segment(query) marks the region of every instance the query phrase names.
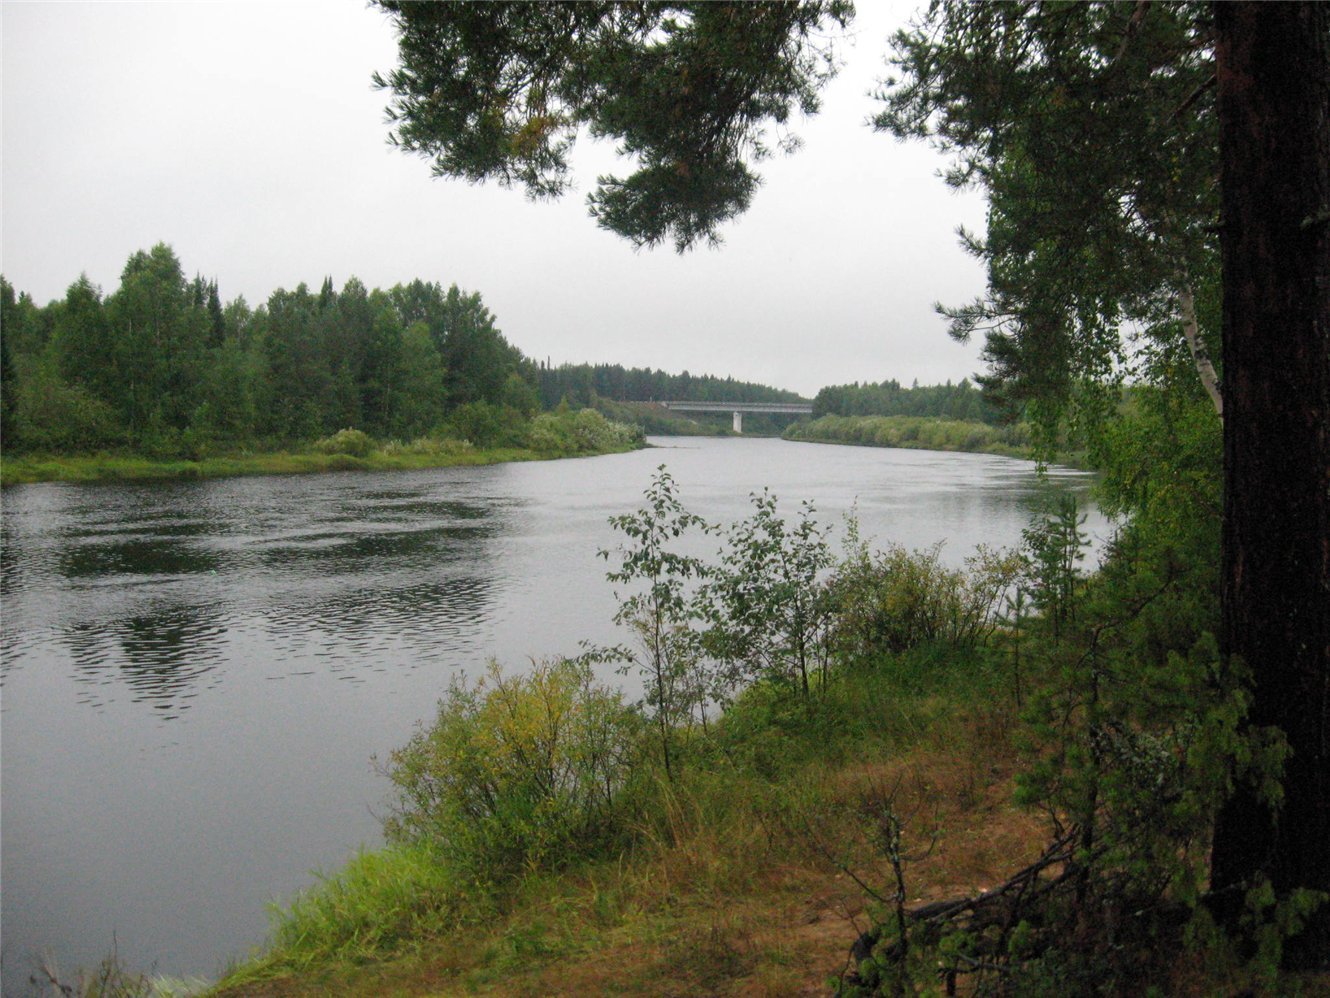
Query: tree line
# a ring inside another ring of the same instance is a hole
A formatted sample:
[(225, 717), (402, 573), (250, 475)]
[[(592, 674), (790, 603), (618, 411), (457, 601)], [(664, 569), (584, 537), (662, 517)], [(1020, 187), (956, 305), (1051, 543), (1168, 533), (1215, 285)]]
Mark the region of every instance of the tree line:
[(828, 386), (821, 389), (814, 400), (814, 416), (898, 416), (933, 417), (997, 425), (1008, 419), (1001, 410), (986, 398), (983, 391), (965, 378), (954, 384), (949, 379), (944, 385), (920, 386), (916, 380), (910, 388), (903, 387), (898, 380), (890, 379), (877, 384), (871, 383)]
[(692, 375), (686, 370), (677, 375), (647, 368), (626, 368), (617, 364), (566, 364), (555, 367), (546, 363), (541, 365), (539, 376), (540, 397), (543, 405), (552, 406), (565, 399), (574, 404), (593, 405), (598, 398), (619, 402), (648, 402), (665, 400), (747, 402), (797, 402), (802, 400), (797, 393), (750, 382), (710, 375)]
[(75, 452), (122, 447), (149, 454), (195, 456), (210, 445), (303, 442), (352, 426), (375, 436), (409, 438), (432, 431), (469, 405), (501, 406), (529, 416), (539, 409), (532, 364), (502, 336), (479, 294), (417, 280), (383, 291), (351, 278), (338, 291), (328, 278), (316, 292), (302, 282), (293, 290), (279, 289), (254, 309), (241, 296), (223, 306), (216, 281), (188, 277), (170, 246), (160, 244), (128, 258), (117, 290), (107, 295), (84, 275), (70, 285), (65, 297), (41, 308), (5, 281), (0, 287), (7, 365), (5, 449)]
[(329, 277), (316, 291), (306, 284), (276, 291), (254, 308), (242, 296), (223, 304), (216, 280), (188, 276), (171, 247), (160, 244), (128, 258), (116, 290), (107, 294), (84, 275), (70, 285), (64, 297), (41, 307), (0, 276), (0, 345), (3, 349), (3, 445), (6, 452), (82, 453), (121, 449), (158, 457), (200, 457), (215, 448), (304, 444), (352, 427), (374, 438), (407, 440), (442, 432), (484, 447), (514, 444), (533, 415), (561, 405), (590, 406), (598, 399), (795, 400), (797, 394), (730, 378), (601, 364), (560, 365), (533, 362), (503, 336), (480, 294), (417, 279), (385, 290), (368, 288), (354, 276), (337, 289)]

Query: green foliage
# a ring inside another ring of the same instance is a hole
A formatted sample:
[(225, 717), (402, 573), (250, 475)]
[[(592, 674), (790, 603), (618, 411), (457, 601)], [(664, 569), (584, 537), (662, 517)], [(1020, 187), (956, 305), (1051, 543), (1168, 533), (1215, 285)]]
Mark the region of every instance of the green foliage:
[[(1213, 636), (1218, 626), (1219, 421), (1200, 390), (1141, 386), (1131, 392), (1121, 415), (1096, 441), (1102, 503), (1123, 522), (1093, 575), (1078, 571), (1084, 540), (1081, 515), (1067, 499), (1052, 504), (1033, 520), (988, 642), (1014, 665), (1024, 708), (1017, 735), (1029, 756), (1019, 780), (1019, 799), (1047, 816), (1051, 840), (1066, 844), (1065, 872), (1044, 878), (1028, 906), (1003, 913), (1006, 924), (1026, 926), (1005, 939), (988, 922), (912, 942), (945, 961), (959, 951), (983, 967), (976, 985), (1019, 993), (1129, 993), (1151, 984), (1166, 988), (1185, 935), (1196, 960), (1230, 988), (1244, 981), (1274, 992), (1279, 946), (1303, 916), (1308, 899), (1281, 898), (1278, 905), (1251, 904), (1246, 930), (1252, 948), (1244, 957), (1226, 937), (1207, 933), (1207, 881), (1211, 831), (1217, 809), (1240, 780), (1277, 801), (1286, 746), (1276, 731), (1244, 729), (1249, 693), (1242, 663), (1219, 657)], [(907, 643), (912, 632), (932, 633), (925, 613), (898, 614), (895, 620), (924, 622), (902, 633), (878, 624), (862, 603), (846, 600), (841, 619), (854, 648)], [(897, 570), (896, 605), (926, 607), (939, 575), (926, 560)], [(841, 569), (853, 581), (873, 567), (861, 554)], [(880, 975), (859, 982), (871, 994), (889, 979)], [(882, 934), (886, 946), (894, 932), (888, 919)]]
[[(643, 435), (721, 436), (730, 429), (730, 413), (710, 414), (695, 413), (690, 415), (650, 403), (618, 403), (597, 397), (595, 408), (614, 421), (626, 423), (639, 427)], [(750, 422), (745, 418), (745, 432), (749, 430)]]
[(464, 404), (453, 411), (447, 423), (451, 436), (465, 440), (478, 447), (513, 447), (521, 445), (525, 427), (519, 413), (487, 401), (472, 401)]
[(968, 422), (925, 416), (850, 416), (824, 415), (812, 421), (794, 424), (784, 435), (789, 439), (889, 447), (992, 453), (1027, 456), (1033, 441), (1025, 424), (997, 427), (977, 422)]
[(147, 252), (135, 252), (126, 263), (119, 288), (105, 301), (105, 334), (111, 338), (110, 360), (115, 386), (107, 388), (106, 400), (117, 408), (122, 420), (136, 438), (142, 438), (149, 452), (168, 453), (173, 449), (175, 436), (186, 428), (197, 403), (197, 392), (204, 365), (207, 330), (206, 312), (194, 306), (181, 265), (171, 248), (160, 243)]
[(458, 882), (456, 869), (429, 843), (396, 843), (376, 851), (362, 851), (333, 876), (322, 878), (320, 884), (297, 895), (288, 905), (271, 909), (272, 944), (286, 968), (299, 969), (327, 959), (362, 959), (395, 951), (418, 942), (422, 934), (438, 925), (441, 920), (467, 912), (477, 901), (466, 893), (466, 884)]
[(463, 293), (453, 284), (438, 307), (446, 335), (439, 349), (445, 372), (446, 392), (452, 404), (482, 402), (497, 406), (503, 404), (505, 387), (509, 374), (518, 367), (522, 355), (505, 340), (495, 324), (495, 318), (484, 305), (478, 293)]
[(603, 402), (657, 402), (666, 400), (750, 402), (799, 402), (803, 400), (795, 393), (755, 383), (703, 374), (692, 374), (686, 370), (679, 374), (645, 368), (626, 368), (617, 364), (564, 364), (557, 367), (542, 363), (538, 372), (541, 401), (546, 408), (552, 408), (566, 398), (573, 405), (595, 406)]
[[(746, 209), (758, 182), (747, 162), (770, 155), (765, 128), (783, 130), (796, 110), (808, 115), (818, 110), (817, 90), (835, 69), (828, 29), (848, 23), (853, 7), (838, 0), (806, 0), (802, 3), (731, 5), (691, 3), (638, 6), (599, 2), (560, 7), (539, 3), (426, 5), (380, 0), (398, 28), (400, 68), (374, 81), (394, 95), (388, 110), (393, 142), (430, 160), (435, 175), (524, 185), (532, 196), (555, 196), (567, 190), (567, 155), (580, 128), (613, 141), (637, 166), (629, 177), (603, 176), (588, 200), (597, 222), (643, 246), (671, 239), (680, 251), (702, 239), (715, 241), (717, 226)], [(780, 133), (775, 145), (790, 149), (795, 141)]]
[(635, 512), (610, 518), (610, 525), (627, 539), (612, 552), (603, 549), (599, 554), (608, 561), (612, 553), (617, 556), (618, 567), (606, 574), (612, 584), (628, 588), (615, 592), (620, 604), (614, 622), (630, 629), (637, 647), (602, 651), (600, 657), (617, 657), (627, 662), (626, 668), (636, 667), (647, 683), (645, 702), (655, 721), (663, 763), (668, 779), (676, 777), (672, 749), (676, 728), (691, 722), (696, 710), (705, 724), (709, 682), (703, 669), (698, 623), (702, 614), (690, 591), (690, 583), (704, 579), (709, 569), (701, 559), (674, 549), (680, 538), (692, 531), (708, 532), (712, 529), (702, 518), (688, 512), (680, 501), (674, 479), (661, 464), (644, 493), (645, 505)]
[(431, 336), (428, 324), (416, 322), (408, 326), (402, 336), (400, 359), (401, 365), (400, 380), (391, 413), (392, 432), (406, 436), (425, 434), (441, 425), (444, 417), (446, 396), (445, 373), (441, 356)]
[(34, 359), (17, 366), (20, 374), (11, 381), (13, 397), (7, 401), (13, 406), (12, 425), (24, 449), (52, 452), (89, 452), (121, 445), (126, 437), (126, 432), (111, 405), (81, 386), (67, 384), (49, 363)]
[[(84, 276), (70, 286), (64, 298), (41, 310), (3, 284), (5, 448), (68, 454), (116, 445), (158, 458), (201, 458), (218, 449), (310, 442), (352, 425), (377, 438), (418, 437), (453, 426), (481, 446), (522, 447), (527, 422), (539, 409), (535, 367), (504, 339), (478, 295), (418, 281), (386, 291), (370, 290), (353, 276), (338, 292), (327, 278), (316, 295), (303, 283), (291, 291), (279, 289), (255, 312), (241, 298), (223, 307), (216, 282), (186, 279), (172, 249), (162, 244), (128, 259), (119, 288), (107, 297)], [(28, 416), (18, 414), (25, 390)]]
[(878, 384), (868, 383), (823, 387), (814, 399), (814, 415), (867, 416), (917, 416), (942, 418), (964, 422), (980, 422), (992, 425), (1002, 422), (1002, 414), (984, 400), (980, 391), (966, 378), (954, 385), (949, 380), (945, 385), (902, 387), (898, 381), (891, 379)]
[(702, 593), (712, 622), (705, 636), (707, 650), (735, 668), (725, 671), (723, 687), (739, 685), (759, 676), (795, 686), (806, 700), (811, 694), (810, 675), (826, 686), (832, 606), (821, 575), (834, 563), (824, 531), (814, 520), (812, 503), (802, 503), (797, 524), (791, 527), (778, 515), (776, 498), (767, 491), (750, 496), (755, 511), (750, 518), (733, 525), (727, 535), (728, 547)]
[(496, 664), (485, 678), (475, 682), (453, 681), (432, 725), (419, 731), (404, 748), (392, 752), (385, 772), (395, 787), (396, 801), (385, 831), (392, 842), (430, 844), (468, 888), (492, 889), (528, 869), (547, 868), (598, 853), (622, 838), (632, 814), (631, 784), (640, 755), (641, 719), (617, 693), (596, 682), (587, 663), (562, 660), (535, 663), (524, 676), (504, 677)]
[(1052, 637), (1057, 640), (1066, 624), (1074, 619), (1080, 578), (1077, 566), (1083, 559), (1087, 538), (1080, 529), (1087, 517), (1079, 512), (1074, 495), (1059, 495), (1053, 502), (1053, 509), (1040, 514), (1023, 532), (1023, 546), (1026, 553), (1026, 576), (1023, 587), (1034, 608), (1052, 628)]
[(989, 638), (1000, 622), (1007, 603), (1013, 596), (1020, 564), (1015, 555), (981, 548), (967, 560), (965, 570), (948, 569), (940, 563), (941, 544), (913, 553), (894, 543), (881, 552), (871, 553), (852, 528), (850, 550), (829, 584), (836, 611), (836, 622), (830, 639), (847, 662), (868, 664), (885, 655), (896, 654), (937, 642), (953, 648), (971, 648)]
[[(1026, 411), (1051, 450), (1060, 418), (1091, 428), (1108, 416), (1133, 352), (1121, 331), (1139, 329), (1141, 345), (1181, 344), (1183, 298), (1217, 274), (1219, 261), (1213, 222), (1217, 214), (1218, 145), (1212, 86), (1211, 11), (1204, 3), (1181, 3), (1143, 8), (1111, 3), (1055, 4), (973, 4), (947, 1), (933, 5), (893, 41), (893, 64), (900, 75), (886, 82), (875, 126), (899, 137), (926, 138), (953, 157), (950, 184), (982, 187), (991, 206), (985, 236), (964, 235), (967, 248), (989, 266), (986, 297), (966, 306), (944, 309), (959, 340), (983, 330), (991, 373), (981, 380), (994, 402)], [(1200, 336), (1213, 339), (1219, 330), (1211, 324)]]
[(330, 455), (339, 454), (363, 458), (368, 456), (374, 449), (374, 441), (362, 431), (352, 428), (345, 428), (330, 436), (316, 441), (312, 448), (317, 452)]
[(581, 453), (604, 452), (627, 449), (640, 445), (643, 435), (636, 427), (608, 420), (595, 409), (583, 409), (579, 411), (564, 410), (540, 414), (533, 419), (527, 432), (527, 444), (531, 449), (543, 454), (571, 455)]
[(15, 391), (17, 384), (16, 372), (12, 360), (7, 339), (0, 337), (0, 448), (13, 450), (18, 443), (16, 413)]
[(265, 373), (259, 356), (255, 351), (245, 348), (238, 340), (228, 339), (210, 351), (210, 357), (202, 378), (199, 395), (200, 401), (191, 418), (190, 426), (197, 431), (208, 433), (217, 440), (229, 442), (254, 440), (261, 422), (259, 403)]

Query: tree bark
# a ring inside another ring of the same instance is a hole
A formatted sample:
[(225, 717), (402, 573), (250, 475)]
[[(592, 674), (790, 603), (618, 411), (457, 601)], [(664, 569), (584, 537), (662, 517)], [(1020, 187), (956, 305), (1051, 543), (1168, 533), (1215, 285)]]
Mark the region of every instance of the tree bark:
[[(1292, 749), (1284, 772), (1282, 804), (1270, 804), (1248, 787), (1239, 787), (1217, 818), (1212, 857), (1212, 886), (1239, 900), (1221, 911), (1231, 922), (1240, 912), (1242, 887), (1268, 877), (1280, 897), (1299, 887), (1330, 892), (1330, 4), (1223, 2), (1214, 4), (1221, 160), (1224, 402), (1224, 496), (1221, 645), (1225, 654), (1242, 657), (1252, 672), (1249, 726), (1279, 728)], [(1327, 904), (1285, 953), (1290, 966), (1321, 966), (1330, 960), (1330, 908)]]

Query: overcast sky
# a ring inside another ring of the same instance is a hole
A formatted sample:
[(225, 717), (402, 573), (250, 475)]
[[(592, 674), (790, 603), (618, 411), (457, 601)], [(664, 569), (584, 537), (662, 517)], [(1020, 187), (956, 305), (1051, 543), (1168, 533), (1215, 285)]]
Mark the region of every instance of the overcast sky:
[(977, 193), (952, 193), (937, 175), (943, 160), (922, 144), (901, 144), (863, 124), (876, 107), (867, 93), (885, 72), (886, 37), (909, 17), (915, 5), (862, 0), (842, 72), (827, 90), (822, 114), (795, 127), (804, 149), (761, 166), (765, 182), (748, 214), (725, 229), (723, 247), (678, 255), (669, 247), (641, 251), (593, 225), (583, 201), (597, 173), (615, 169), (611, 149), (579, 145), (579, 190), (558, 202), (531, 203), (521, 191), (431, 179), (427, 162), (389, 148), (382, 114), (388, 96), (371, 88), (370, 73), (395, 65), (395, 38), (385, 16), (355, 0), (312, 3), (4, 3), (3, 15), (3, 272), (15, 287), (45, 305), (84, 272), (109, 295), (129, 254), (161, 241), (172, 245), (186, 271), (217, 279), (224, 301), (241, 295), (257, 306), (276, 288), (358, 277), (372, 289), (418, 278), (480, 292), (507, 338), (530, 357), (561, 362), (607, 362), (728, 375), (813, 394), (823, 385), (890, 378), (927, 384), (969, 376), (979, 370), (978, 344), (953, 344), (931, 304), (967, 302), (983, 290), (982, 268), (958, 248), (956, 225), (983, 231), (984, 203)]

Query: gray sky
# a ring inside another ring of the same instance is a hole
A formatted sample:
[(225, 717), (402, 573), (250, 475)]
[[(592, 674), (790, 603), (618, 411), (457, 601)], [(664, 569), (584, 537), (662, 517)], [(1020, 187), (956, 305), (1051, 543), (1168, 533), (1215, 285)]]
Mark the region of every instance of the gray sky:
[(395, 65), (395, 39), (384, 15), (353, 0), (315, 3), (6, 3), (3, 7), (3, 271), (12, 284), (45, 305), (84, 272), (110, 294), (129, 255), (163, 240), (173, 247), (187, 273), (216, 277), (224, 301), (242, 295), (255, 306), (278, 288), (357, 276), (371, 288), (419, 278), (480, 292), (507, 338), (529, 356), (561, 362), (606, 362), (734, 376), (813, 394), (823, 385), (890, 378), (932, 384), (979, 371), (978, 344), (955, 345), (931, 305), (966, 302), (983, 290), (983, 269), (957, 246), (956, 225), (983, 231), (984, 203), (977, 193), (955, 194), (936, 175), (943, 161), (922, 144), (902, 144), (863, 125), (876, 106), (866, 93), (885, 72), (886, 37), (908, 18), (915, 5), (862, 0), (842, 73), (826, 92), (823, 114), (796, 127), (804, 149), (761, 166), (765, 182), (748, 214), (724, 231), (724, 246), (678, 256), (669, 246), (645, 252), (595, 227), (583, 200), (597, 173), (615, 169), (609, 147), (583, 143), (577, 157), (579, 190), (558, 202), (530, 203), (520, 191), (431, 179), (427, 162), (388, 148), (383, 113), (387, 95), (371, 88), (370, 73)]

